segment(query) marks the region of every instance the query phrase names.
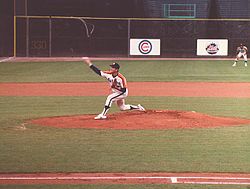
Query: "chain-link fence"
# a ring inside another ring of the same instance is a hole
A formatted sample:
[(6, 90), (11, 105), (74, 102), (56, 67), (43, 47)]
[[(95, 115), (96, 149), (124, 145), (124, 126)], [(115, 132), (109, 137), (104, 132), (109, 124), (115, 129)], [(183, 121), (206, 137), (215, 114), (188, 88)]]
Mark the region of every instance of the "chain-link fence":
[(44, 16), (36, 17), (16, 16), (16, 35), (15, 40), (16, 56), (39, 57), (74, 56), (118, 56), (125, 57), (129, 56), (129, 39), (134, 38), (161, 39), (161, 53), (160, 57), (196, 57), (196, 45), (197, 39), (229, 39), (229, 56), (234, 56), (236, 47), (241, 43), (248, 45), (250, 42), (250, 19), (223, 19), (218, 20), (198, 19), (137, 19), (91, 18), (69, 17), (54, 17)]

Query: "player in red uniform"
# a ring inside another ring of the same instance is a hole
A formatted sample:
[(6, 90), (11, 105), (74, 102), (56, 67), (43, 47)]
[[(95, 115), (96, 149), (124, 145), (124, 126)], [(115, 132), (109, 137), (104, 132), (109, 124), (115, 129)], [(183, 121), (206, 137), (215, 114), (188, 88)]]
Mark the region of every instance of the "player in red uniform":
[(120, 65), (116, 63), (111, 64), (110, 67), (111, 67), (109, 71), (103, 71), (99, 70), (95, 65), (94, 66), (88, 58), (83, 58), (84, 62), (97, 74), (107, 79), (110, 85), (112, 92), (107, 98), (105, 104), (104, 108), (101, 114), (97, 115), (94, 119), (106, 119), (107, 117), (106, 115), (111, 106), (113, 102), (117, 102), (116, 103), (120, 109), (121, 110), (134, 110), (145, 111), (145, 110), (139, 103), (136, 107), (136, 105), (133, 105), (125, 104), (125, 99), (128, 95), (128, 91), (126, 78), (120, 73), (119, 72)]

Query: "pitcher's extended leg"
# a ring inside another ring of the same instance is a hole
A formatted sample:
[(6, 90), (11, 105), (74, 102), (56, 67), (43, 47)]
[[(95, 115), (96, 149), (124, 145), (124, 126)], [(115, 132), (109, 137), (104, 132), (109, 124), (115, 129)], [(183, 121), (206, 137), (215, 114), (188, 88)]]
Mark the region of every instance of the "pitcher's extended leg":
[(120, 110), (124, 111), (125, 110), (136, 110), (145, 111), (145, 110), (139, 103), (136, 107), (136, 105), (125, 104), (125, 100), (123, 99), (117, 101), (117, 105), (120, 109)]

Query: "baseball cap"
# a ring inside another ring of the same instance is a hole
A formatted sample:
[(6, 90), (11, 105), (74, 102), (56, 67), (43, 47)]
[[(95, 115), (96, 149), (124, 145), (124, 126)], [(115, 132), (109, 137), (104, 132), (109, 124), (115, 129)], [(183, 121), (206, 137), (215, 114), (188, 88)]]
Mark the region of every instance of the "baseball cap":
[(121, 68), (120, 67), (120, 65), (119, 64), (114, 62), (114, 63), (111, 64), (110, 67), (117, 69)]

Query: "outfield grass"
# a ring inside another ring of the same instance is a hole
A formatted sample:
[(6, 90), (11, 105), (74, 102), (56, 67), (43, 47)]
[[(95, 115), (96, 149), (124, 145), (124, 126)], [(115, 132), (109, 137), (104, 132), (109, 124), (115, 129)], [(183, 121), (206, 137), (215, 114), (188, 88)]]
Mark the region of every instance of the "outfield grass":
[[(25, 130), (20, 127), (27, 120), (41, 117), (67, 115), (86, 114), (97, 114), (102, 110), (105, 97), (0, 97), (0, 172), (241, 172), (250, 173), (250, 167), (250, 125), (235, 127), (224, 127), (208, 129), (189, 129), (148, 131), (142, 130), (133, 131), (115, 130), (73, 129), (63, 129), (43, 127), (31, 124), (27, 125)], [(250, 82), (250, 69), (240, 65), (235, 68), (231, 67), (232, 61), (119, 61), (122, 67), (121, 71), (130, 82), (137, 81), (177, 81), (228, 82)], [(0, 82), (69, 82), (104, 81), (98, 77), (85, 65), (79, 62), (55, 62), (51, 63), (0, 63)], [(128, 97), (127, 101), (133, 104), (141, 103), (148, 109), (192, 110), (218, 116), (242, 117), (250, 119), (250, 98), (222, 98), (160, 97)], [(221, 188), (225, 189), (234, 188), (249, 188), (245, 186), (181, 185), (86, 185), (83, 187), (92, 189), (101, 188), (116, 188), (121, 189), (126, 188), (151, 188)], [(33, 185), (29, 186), (19, 185), (0, 185), (0, 188), (59, 188), (82, 188), (82, 185)], [(107, 69), (110, 61), (98, 61), (93, 62), (102, 69)], [(115, 107), (112, 107), (111, 113), (119, 110)]]
[[(239, 63), (237, 67), (232, 67), (232, 61), (201, 61), (167, 60), (163, 61), (118, 61), (121, 66), (121, 72), (127, 77), (128, 81), (184, 81), (227, 82), (250, 82), (250, 69), (245, 67)], [(98, 81), (103, 81), (103, 79), (98, 77), (89, 70), (88, 66), (81, 62), (51, 62), (35, 63), (29, 62), (31, 63), (1, 63), (0, 68), (1, 72), (0, 77), (0, 82), (75, 82)], [(110, 61), (93, 61), (97, 66), (104, 70), (109, 68)]]

